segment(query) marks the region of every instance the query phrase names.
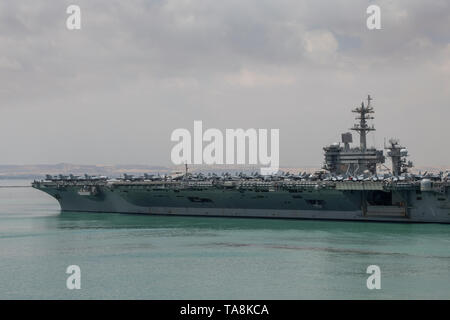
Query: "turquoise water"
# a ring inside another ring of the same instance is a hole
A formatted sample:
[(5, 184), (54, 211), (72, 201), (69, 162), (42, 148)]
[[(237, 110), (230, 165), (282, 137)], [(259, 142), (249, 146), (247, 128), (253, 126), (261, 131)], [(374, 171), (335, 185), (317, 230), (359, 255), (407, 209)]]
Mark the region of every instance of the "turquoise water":
[[(344, 299), (420, 299), (450, 298), (450, 225), (370, 223), (180, 217), (157, 217), (133, 215), (78, 213), (60, 213), (58, 203), (47, 195), (31, 188), (0, 188), (0, 299)], [(377, 264), (381, 270), (381, 290), (368, 290), (366, 286), (366, 267)], [(77, 264), (81, 269), (81, 290), (66, 289), (66, 267)], [(0, 180), (0, 185), (26, 185), (30, 181)]]

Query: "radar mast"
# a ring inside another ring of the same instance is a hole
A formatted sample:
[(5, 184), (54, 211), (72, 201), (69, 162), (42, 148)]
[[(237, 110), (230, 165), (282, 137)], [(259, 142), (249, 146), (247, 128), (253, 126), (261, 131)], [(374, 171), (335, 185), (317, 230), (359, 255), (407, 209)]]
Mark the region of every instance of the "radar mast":
[(400, 145), (399, 141), (396, 139), (389, 139), (389, 145), (384, 148), (388, 150), (387, 155), (391, 158), (392, 166), (392, 174), (397, 177), (403, 173), (407, 173), (409, 168), (413, 167), (413, 163), (411, 161), (407, 161), (406, 158), (408, 155), (407, 149)]
[(354, 124), (354, 126), (349, 130), (357, 131), (360, 136), (360, 147), (361, 151), (367, 151), (367, 144), (366, 139), (367, 133), (371, 131), (375, 131), (374, 125), (370, 126), (368, 125), (367, 121), (375, 118), (371, 115), (374, 113), (373, 107), (371, 106), (371, 102), (372, 98), (368, 94), (367, 102), (367, 106), (364, 105), (364, 102), (361, 103), (361, 107), (358, 107), (352, 110), (352, 112), (360, 114), (354, 119), (359, 120), (359, 123)]

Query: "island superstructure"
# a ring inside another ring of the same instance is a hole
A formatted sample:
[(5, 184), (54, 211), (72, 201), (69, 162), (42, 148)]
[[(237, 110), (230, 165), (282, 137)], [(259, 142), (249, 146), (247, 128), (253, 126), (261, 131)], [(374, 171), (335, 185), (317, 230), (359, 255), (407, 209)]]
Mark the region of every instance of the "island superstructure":
[[(389, 139), (386, 156), (382, 150), (367, 146), (367, 134), (376, 129), (368, 123), (373, 119), (374, 109), (371, 104), (372, 98), (368, 96), (367, 103), (355, 108), (357, 122), (351, 129), (359, 134), (359, 146), (352, 147), (353, 138), (350, 132), (342, 133), (342, 143), (334, 143), (324, 148), (325, 155), (324, 170), (310, 174), (302, 173), (297, 175), (284, 173), (274, 175), (246, 174), (233, 175), (229, 174), (193, 174), (188, 172), (174, 176), (145, 175), (141, 177), (126, 175), (120, 179), (109, 179), (105, 177), (49, 176), (44, 180), (32, 182), (32, 186), (47, 193), (57, 199), (62, 211), (127, 213), (157, 215), (172, 215), (312, 219), (408, 222), (427, 222), (450, 223), (450, 203), (449, 199), (450, 179), (448, 172), (436, 174), (412, 174), (408, 172), (413, 163), (407, 161), (408, 151), (395, 139)], [(389, 173), (379, 173), (378, 167), (385, 167), (386, 157), (390, 158), (391, 168)]]
[(336, 174), (354, 175), (368, 171), (372, 174), (376, 174), (377, 165), (385, 162), (385, 158), (382, 150), (378, 150), (373, 147), (367, 149), (367, 134), (375, 129), (373, 125), (369, 126), (368, 121), (373, 119), (374, 110), (371, 104), (372, 97), (368, 96), (367, 106), (362, 102), (360, 107), (355, 108), (352, 112), (357, 113), (356, 119), (360, 121), (350, 129), (359, 133), (360, 139), (360, 143), (359, 147), (350, 148), (350, 145), (353, 141), (351, 133), (346, 133), (342, 134), (343, 148), (338, 142), (324, 148), (325, 154), (325, 164), (324, 168), (330, 172)]

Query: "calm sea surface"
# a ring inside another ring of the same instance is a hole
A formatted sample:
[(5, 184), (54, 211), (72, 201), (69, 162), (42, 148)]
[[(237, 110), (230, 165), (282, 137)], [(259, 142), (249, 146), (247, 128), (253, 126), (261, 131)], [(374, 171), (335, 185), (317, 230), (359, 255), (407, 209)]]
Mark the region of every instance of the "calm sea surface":
[[(419, 299), (450, 298), (450, 225), (372, 223), (178, 217), (163, 217), (115, 214), (60, 213), (58, 203), (48, 195), (30, 188), (0, 188), (0, 299), (274, 299)], [(381, 270), (381, 290), (368, 290), (366, 286), (366, 267), (377, 264)], [(81, 269), (81, 290), (66, 289), (66, 267), (77, 264)], [(29, 181), (0, 180), (0, 185), (29, 185)]]

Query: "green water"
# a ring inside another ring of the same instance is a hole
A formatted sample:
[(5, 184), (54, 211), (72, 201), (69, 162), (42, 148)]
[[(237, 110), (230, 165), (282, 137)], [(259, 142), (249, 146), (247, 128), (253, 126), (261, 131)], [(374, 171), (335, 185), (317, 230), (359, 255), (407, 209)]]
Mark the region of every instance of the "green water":
[[(60, 213), (58, 203), (47, 195), (31, 188), (0, 188), (0, 299), (318, 299), (421, 299), (450, 298), (450, 225), (371, 223), (180, 217), (164, 217), (114, 214)], [(366, 267), (377, 264), (381, 270), (381, 290), (368, 290), (366, 286)], [(81, 290), (66, 289), (66, 267), (77, 264), (81, 269)], [(0, 181), (0, 185), (27, 185), (28, 181)]]

